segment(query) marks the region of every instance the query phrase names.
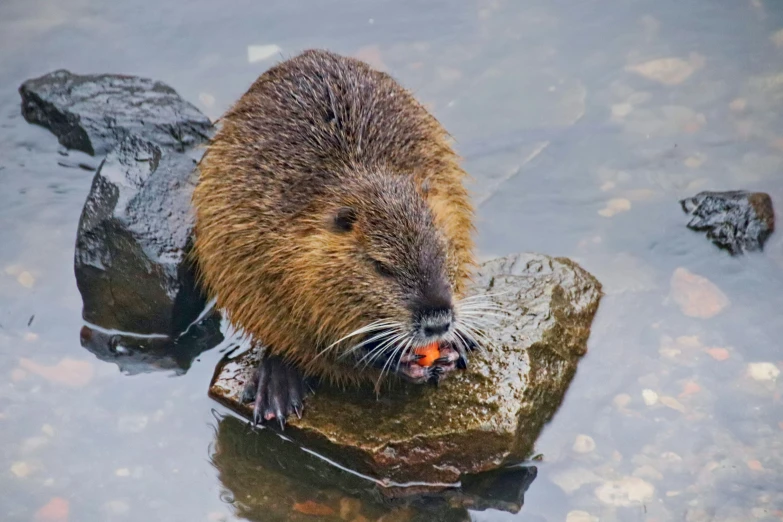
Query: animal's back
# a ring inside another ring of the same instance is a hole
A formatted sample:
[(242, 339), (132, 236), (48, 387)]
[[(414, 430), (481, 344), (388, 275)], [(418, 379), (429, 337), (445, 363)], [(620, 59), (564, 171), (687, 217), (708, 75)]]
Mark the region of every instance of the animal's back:
[[(454, 181), (461, 181), (462, 172), (451, 149), (446, 142), (447, 135), (440, 125), (412, 96), (387, 74), (372, 69), (363, 62), (324, 51), (307, 51), (266, 71), (224, 117), (224, 130), (211, 148), (209, 155), (217, 154), (217, 149), (225, 149), (236, 169), (231, 175), (252, 185), (261, 184), (268, 190), (282, 190), (278, 195), (286, 210), (292, 210), (305, 203), (312, 193), (319, 192), (354, 171), (347, 167), (384, 168), (399, 174), (423, 178), (429, 173), (448, 170)], [(244, 179), (243, 172), (255, 176), (260, 172), (270, 179)]]

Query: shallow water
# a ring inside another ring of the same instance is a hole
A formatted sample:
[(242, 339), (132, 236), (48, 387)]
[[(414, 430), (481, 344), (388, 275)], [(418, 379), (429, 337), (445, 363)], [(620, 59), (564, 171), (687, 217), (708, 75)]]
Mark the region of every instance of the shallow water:
[[(470, 512), (474, 520), (579, 521), (780, 520), (783, 516), (783, 415), (780, 340), (783, 336), (783, 235), (773, 234), (764, 253), (732, 258), (686, 227), (677, 200), (705, 189), (745, 189), (769, 192), (776, 204), (783, 198), (783, 5), (773, 0), (472, 1), (215, 2), (52, 0), (6, 0), (0, 4), (0, 378), (0, 520), (67, 520), (85, 522), (113, 520), (206, 521), (270, 519), (241, 505), (266, 501), (284, 513), (290, 499), (339, 500), (339, 493), (314, 489), (309, 467), (282, 450), (276, 453), (286, 496), (259, 500), (237, 497), (237, 476), (246, 492), (273, 473), (257, 467), (231, 478), (213, 449), (217, 435), (232, 426), (218, 420), (225, 412), (205, 396), (210, 376), (228, 343), (200, 355), (186, 372), (160, 371), (127, 375), (80, 347), (81, 303), (73, 275), (73, 248), (78, 218), (93, 175), (78, 164), (97, 165), (98, 160), (78, 153), (62, 154), (53, 135), (22, 120), (16, 88), (23, 80), (63, 67), (79, 73), (119, 72), (163, 79), (215, 120), (272, 61), (311, 46), (360, 56), (394, 75), (432, 109), (454, 136), (472, 175), (479, 208), (478, 243), (482, 258), (526, 250), (573, 257), (600, 279), (606, 289), (586, 355), (561, 409), (539, 440), (538, 473), (517, 516), (497, 511)], [(372, 520), (391, 510), (400, 521), (412, 513), (364, 500), (362, 515)], [(279, 45), (280, 54), (250, 63), (247, 46)], [(715, 284), (693, 285), (691, 272)], [(677, 58), (664, 74), (660, 58)], [(729, 304), (717, 311), (722, 292)], [(251, 447), (258, 439), (239, 436)], [(429, 520), (447, 517), (439, 510)]]

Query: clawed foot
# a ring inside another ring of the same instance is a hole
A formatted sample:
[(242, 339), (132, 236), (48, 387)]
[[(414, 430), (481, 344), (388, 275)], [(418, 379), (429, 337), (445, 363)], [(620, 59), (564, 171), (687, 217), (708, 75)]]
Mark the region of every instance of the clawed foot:
[(282, 430), (287, 418), (295, 413), (301, 419), (305, 389), (305, 384), (300, 372), (277, 356), (263, 356), (256, 371), (244, 390), (242, 398), (243, 402), (253, 402), (253, 424), (257, 425), (277, 419)]

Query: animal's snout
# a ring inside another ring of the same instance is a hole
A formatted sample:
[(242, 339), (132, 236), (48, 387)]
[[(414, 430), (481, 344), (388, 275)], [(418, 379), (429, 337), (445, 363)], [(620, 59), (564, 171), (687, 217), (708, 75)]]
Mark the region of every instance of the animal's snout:
[(444, 335), (450, 331), (454, 318), (451, 289), (445, 279), (440, 277), (431, 277), (423, 287), (420, 295), (414, 307), (414, 317), (419, 327), (419, 332), (422, 337), (429, 338)]
[(422, 315), (420, 319), (420, 327), (422, 334), (426, 337), (440, 336), (448, 333), (452, 325), (453, 315), (450, 309), (448, 309)]

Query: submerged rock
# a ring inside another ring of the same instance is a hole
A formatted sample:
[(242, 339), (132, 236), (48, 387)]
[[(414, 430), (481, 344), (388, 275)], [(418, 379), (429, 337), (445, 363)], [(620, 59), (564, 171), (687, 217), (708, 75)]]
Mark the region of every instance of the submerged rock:
[(127, 75), (77, 75), (65, 70), (59, 70), (23, 83), (19, 89), (22, 100), (22, 113), (27, 122), (44, 126), (55, 134), (63, 146), (93, 155), (106, 154), (128, 136), (140, 136), (163, 148), (181, 152), (194, 145), (206, 141), (210, 135), (212, 127), (211, 121), (194, 106), (181, 98), (174, 89), (161, 82)]
[[(472, 356), (467, 370), (453, 374), (436, 388), (403, 384), (378, 399), (370, 388), (343, 391), (321, 386), (308, 400), (303, 418), (291, 420), (285, 433), (305, 446), (349, 468), (382, 481), (387, 494), (404, 494), (423, 489), (443, 489), (459, 481), (464, 476), (488, 471), (529, 458), (539, 432), (556, 411), (576, 370), (577, 362), (585, 352), (592, 321), (601, 296), (601, 286), (591, 275), (569, 260), (533, 254), (520, 254), (485, 262), (476, 275), (472, 294), (484, 294), (507, 312), (485, 333), (489, 340)], [(239, 402), (242, 390), (257, 361), (258, 353), (247, 352), (225, 361), (217, 368), (209, 395), (245, 418), (251, 418), (251, 405)], [(427, 484), (409, 487), (411, 482)]]
[(774, 212), (770, 196), (765, 193), (753, 193), (744, 191), (711, 192), (706, 191), (680, 201), (682, 209), (692, 217), (687, 225), (690, 229), (698, 231), (707, 231), (707, 237), (716, 245), (727, 250), (734, 256), (748, 251), (762, 251), (765, 242), (774, 230)]
[(157, 145), (136, 137), (128, 137), (104, 159), (96, 173), (80, 219), (76, 241), (75, 266), (77, 285), (83, 300), (83, 316), (86, 321), (104, 328), (144, 334), (159, 334), (174, 336), (186, 329), (206, 307), (206, 299), (197, 287), (194, 269), (188, 258), (193, 222), (190, 200), (197, 178), (196, 164), (200, 154), (194, 151), (185, 153), (163, 152)]

